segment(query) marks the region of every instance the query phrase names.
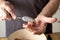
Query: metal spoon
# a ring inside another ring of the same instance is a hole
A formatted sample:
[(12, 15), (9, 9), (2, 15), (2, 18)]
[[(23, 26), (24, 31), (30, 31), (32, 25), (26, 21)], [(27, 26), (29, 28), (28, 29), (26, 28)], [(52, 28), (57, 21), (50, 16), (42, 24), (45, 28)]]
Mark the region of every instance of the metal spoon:
[(25, 22), (34, 21), (34, 19), (28, 16), (24, 16), (22, 17), (16, 17), (16, 19), (19, 19), (25, 21)]

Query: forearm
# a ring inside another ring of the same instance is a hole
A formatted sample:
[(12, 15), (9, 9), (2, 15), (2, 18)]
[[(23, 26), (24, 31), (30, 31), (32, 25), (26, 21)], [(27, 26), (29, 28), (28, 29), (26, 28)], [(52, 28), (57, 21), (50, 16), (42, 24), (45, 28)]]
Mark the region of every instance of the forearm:
[(59, 6), (59, 2), (60, 0), (50, 0), (48, 3), (42, 10), (38, 16), (43, 15), (49, 17), (53, 17), (51, 16), (55, 13)]

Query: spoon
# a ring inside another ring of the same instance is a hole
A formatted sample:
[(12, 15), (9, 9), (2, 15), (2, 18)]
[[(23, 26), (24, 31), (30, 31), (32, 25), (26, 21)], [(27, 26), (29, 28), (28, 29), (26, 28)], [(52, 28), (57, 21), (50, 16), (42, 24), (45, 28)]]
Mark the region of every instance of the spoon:
[(19, 19), (25, 21), (25, 22), (34, 21), (34, 19), (28, 16), (24, 16), (22, 17), (16, 17), (16, 19)]

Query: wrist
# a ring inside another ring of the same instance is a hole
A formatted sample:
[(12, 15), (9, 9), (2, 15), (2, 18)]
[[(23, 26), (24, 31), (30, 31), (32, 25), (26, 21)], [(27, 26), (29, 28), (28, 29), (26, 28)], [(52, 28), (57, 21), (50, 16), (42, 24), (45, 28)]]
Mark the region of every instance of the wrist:
[(41, 20), (41, 18), (47, 17), (43, 15), (39, 15), (34, 19), (37, 20)]
[(48, 14), (39, 14), (46, 17), (52, 17), (52, 15)]
[(53, 13), (49, 12), (41, 12), (40, 15), (42, 15), (46, 17), (52, 17), (53, 15)]
[(53, 17), (48, 17), (44, 15), (39, 15), (34, 19), (39, 21), (40, 20), (45, 20), (47, 18), (51, 18)]

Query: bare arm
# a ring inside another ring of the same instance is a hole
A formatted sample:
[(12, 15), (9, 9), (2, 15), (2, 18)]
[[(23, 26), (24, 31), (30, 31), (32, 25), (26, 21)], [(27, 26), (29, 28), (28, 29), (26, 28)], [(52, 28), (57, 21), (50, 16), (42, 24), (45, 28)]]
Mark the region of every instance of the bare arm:
[(59, 6), (59, 2), (60, 0), (50, 0), (47, 5), (43, 8), (41, 12), (37, 17), (41, 15), (43, 15), (47, 17), (50, 17), (55, 13)]

